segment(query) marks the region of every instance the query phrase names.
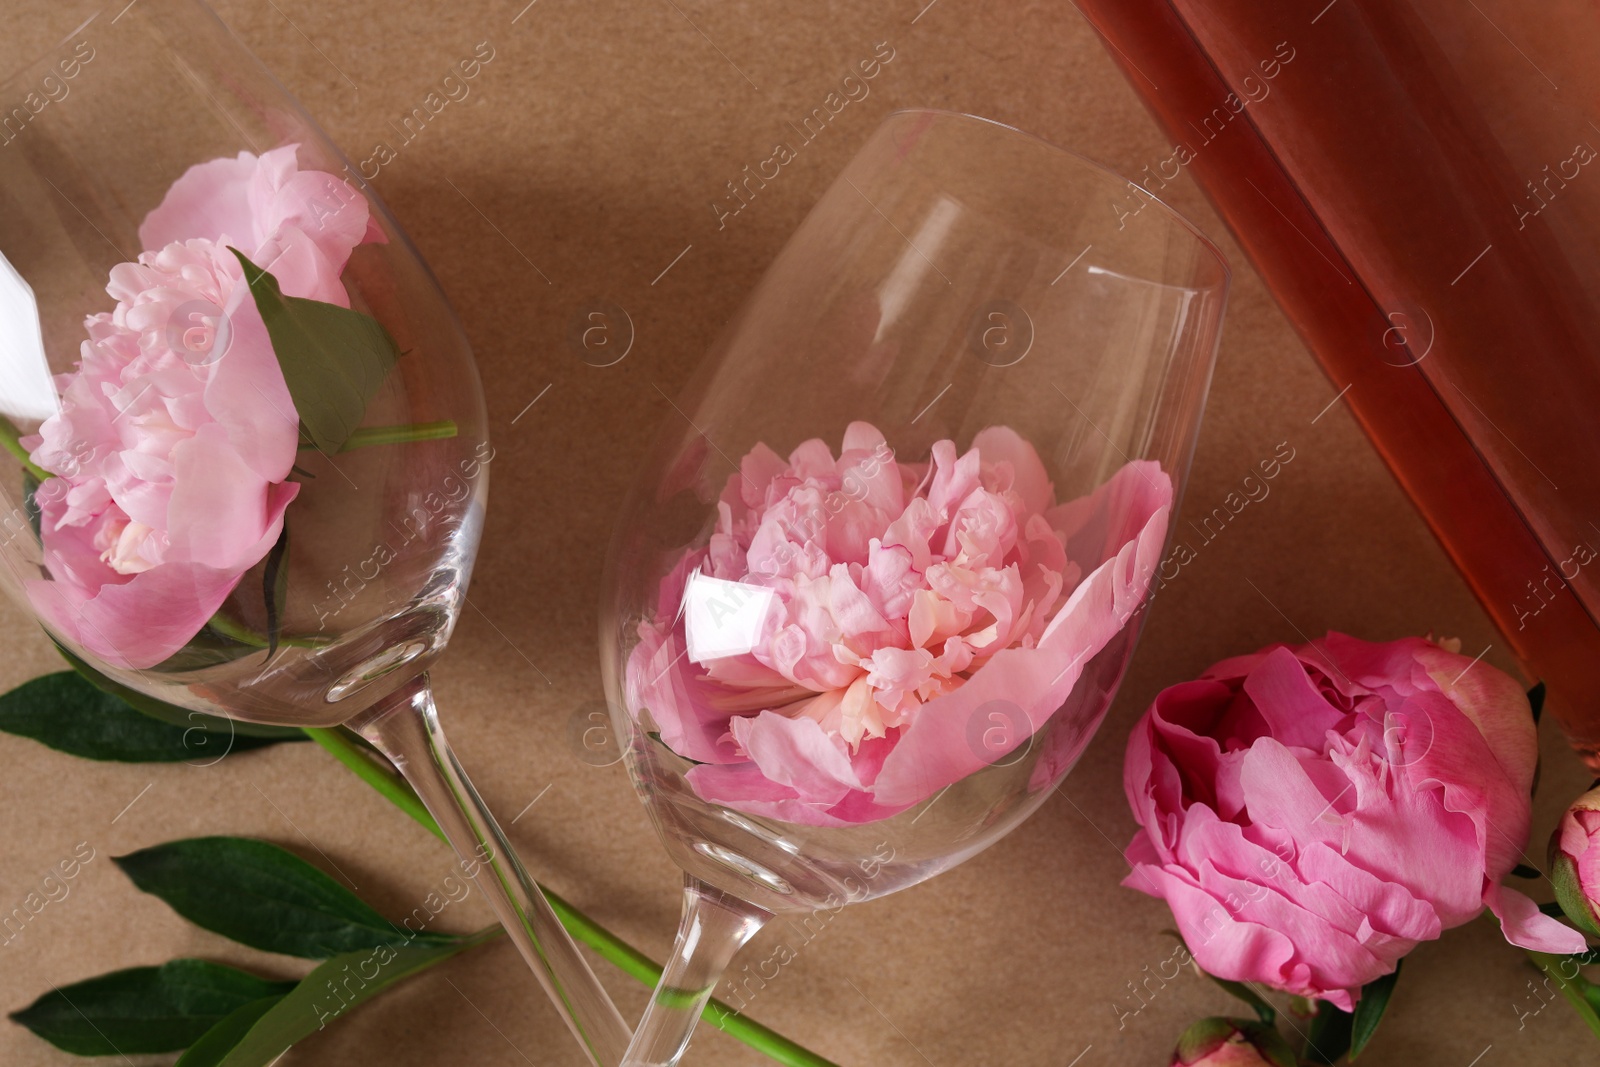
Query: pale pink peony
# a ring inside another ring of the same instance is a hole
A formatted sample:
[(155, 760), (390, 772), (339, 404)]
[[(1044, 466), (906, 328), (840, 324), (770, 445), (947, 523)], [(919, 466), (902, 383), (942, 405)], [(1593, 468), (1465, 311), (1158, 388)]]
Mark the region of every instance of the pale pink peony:
[(54, 474), (37, 492), (47, 579), (27, 583), (34, 608), (54, 631), (114, 666), (138, 669), (153, 666), (179, 650), (206, 624), (247, 570), (262, 559), (281, 533), (284, 510), (300, 488), (287, 480), (298, 446), (298, 418), (266, 331), (230, 245), (276, 275), (285, 294), (349, 305), (339, 276), (355, 244), (378, 237), (362, 197), (333, 174), (297, 170), (295, 144), (257, 156), (247, 153), (194, 166), (176, 182), (139, 230), (148, 252), (112, 269), (107, 292), (117, 303), (113, 311), (89, 316), (79, 366), (57, 378), (62, 407), (27, 441), (35, 463)]
[(1207, 972), (1353, 1008), (1363, 985), (1389, 972), (1411, 948), (1492, 908), (1513, 944), (1550, 952), (1580, 951), (1584, 940), (1575, 931), (1541, 914), (1531, 899), (1498, 883), (1517, 864), (1529, 832), (1537, 742), (1529, 704), (1517, 682), (1490, 666), (1414, 638), (1374, 645), (1334, 633), (1298, 649), (1278, 646), (1216, 664), (1195, 681), (1164, 689), (1131, 734), (1123, 784), (1140, 829), (1126, 852), (1133, 871), (1122, 884), (1165, 899), (1194, 958)]
[(708, 547), (685, 554), (661, 585), (655, 619), (642, 624), (625, 673), (629, 712), (650, 714), (668, 748), (699, 763), (686, 777), (702, 799), (804, 825), (846, 825), (892, 816), (992, 761), (968, 730), (978, 708), (1003, 700), (1036, 732), (1062, 706), (1087, 662), (1117, 634), (1140, 605), (1162, 546), (1172, 494), (1170, 481), (1152, 461), (1130, 463), (1090, 497), (1060, 505), (1034, 448), (1007, 427), (992, 427), (977, 434), (964, 456), (947, 440), (934, 444), (930, 463), (898, 463), (876, 428), (858, 421), (847, 429), (838, 458), (820, 438), (801, 443), (785, 460), (761, 444), (745, 456), (723, 491)]

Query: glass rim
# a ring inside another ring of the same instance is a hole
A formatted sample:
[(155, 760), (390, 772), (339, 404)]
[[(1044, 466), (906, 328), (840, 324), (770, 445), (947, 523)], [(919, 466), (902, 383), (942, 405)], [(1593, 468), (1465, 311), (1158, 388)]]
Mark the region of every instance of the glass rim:
[(1186, 215), (1146, 188), (1110, 166), (1084, 154), (1063, 147), (1041, 136), (1002, 121), (963, 111), (926, 107), (903, 107), (892, 110), (879, 123), (879, 130), (900, 116), (925, 116), (951, 124), (967, 124), (1016, 136), (1048, 149), (1052, 153), (1080, 166), (1085, 166), (1137, 191), (1160, 209), (1162, 213), (1191, 235), (1215, 262), (1222, 274), (1216, 284), (1205, 288), (1229, 288), (1232, 275), (1231, 265), (1214, 240)]

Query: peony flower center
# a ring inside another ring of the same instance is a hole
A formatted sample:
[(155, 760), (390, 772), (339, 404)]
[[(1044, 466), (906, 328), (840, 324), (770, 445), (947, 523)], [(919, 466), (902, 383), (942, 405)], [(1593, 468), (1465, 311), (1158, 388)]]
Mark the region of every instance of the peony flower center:
[(156, 565), (160, 560), (147, 557), (160, 554), (151, 550), (157, 547), (151, 536), (156, 532), (152, 527), (135, 521), (111, 519), (105, 526), (96, 540), (96, 548), (105, 543), (100, 559), (119, 574), (130, 575), (141, 573)]

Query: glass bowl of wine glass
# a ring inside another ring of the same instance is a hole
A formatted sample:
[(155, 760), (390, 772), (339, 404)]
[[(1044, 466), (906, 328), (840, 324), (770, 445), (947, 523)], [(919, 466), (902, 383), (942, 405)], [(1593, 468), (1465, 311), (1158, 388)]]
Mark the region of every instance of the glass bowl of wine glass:
[(8, 110), (0, 118), (0, 447), (0, 582), (85, 674), (144, 710), (240, 730), (295, 727), (342, 739), (347, 758), (364, 761), (377, 748), (405, 774), (463, 858), (483, 872), (479, 884), (594, 1062), (615, 1064), (629, 1033), (462, 772), (439, 727), (426, 670), (445, 647), (465, 597), (482, 525), (492, 451), (480, 383), (463, 331), (418, 252), (362, 176), (252, 54), (198, 0), (145, 0), (89, 19), (42, 55), (7, 55), (21, 67), (0, 86)]
[(676, 953), (623, 1062), (631, 1066), (678, 1063), (697, 1017), (734, 952), (773, 914), (826, 910), (906, 889), (983, 850), (1034, 812), (1070, 770), (1104, 716), (1133, 650), (1192, 453), (1224, 312), (1229, 272), (1213, 243), (1149, 193), (1098, 164), (992, 121), (937, 111), (904, 111), (889, 117), (821, 197), (676, 400), (616, 525), (603, 596), (602, 649), (608, 693), (632, 781), (687, 884)]

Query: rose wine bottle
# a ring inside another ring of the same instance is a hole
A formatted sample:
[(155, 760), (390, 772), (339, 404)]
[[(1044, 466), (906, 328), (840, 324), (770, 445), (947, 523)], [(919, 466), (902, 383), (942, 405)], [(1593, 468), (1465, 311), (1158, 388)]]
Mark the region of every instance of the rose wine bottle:
[[(1303, 0), (1267, 5), (1240, 0), (1077, 0), (1172, 141), (1172, 151), (1135, 176), (1155, 196), (1186, 169), (1197, 179), (1528, 671), (1548, 684), (1551, 706), (1578, 750), (1600, 771), (1600, 283), (1600, 126), (1599, 16), (1586, 0), (1469, 0)], [(1142, 197), (1132, 188), (1124, 202), (1107, 206), (1120, 216), (1140, 209)]]

